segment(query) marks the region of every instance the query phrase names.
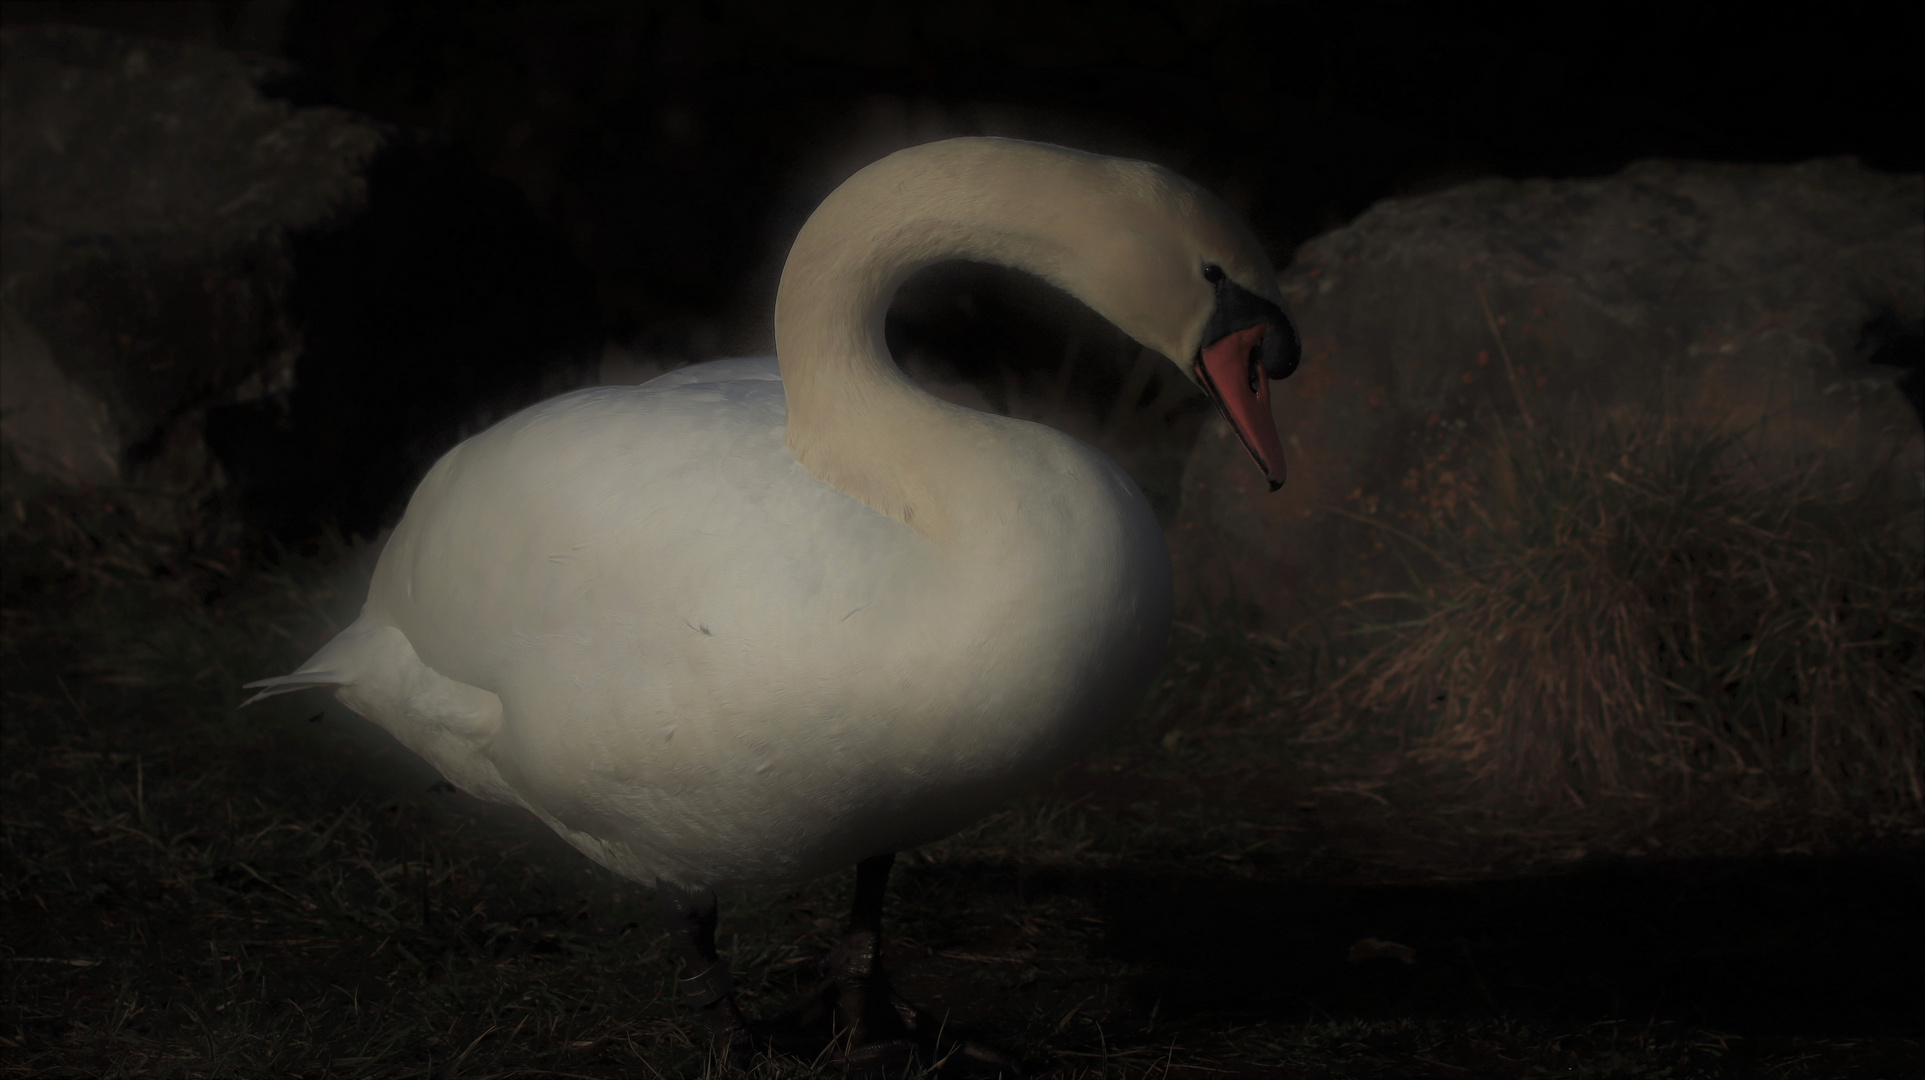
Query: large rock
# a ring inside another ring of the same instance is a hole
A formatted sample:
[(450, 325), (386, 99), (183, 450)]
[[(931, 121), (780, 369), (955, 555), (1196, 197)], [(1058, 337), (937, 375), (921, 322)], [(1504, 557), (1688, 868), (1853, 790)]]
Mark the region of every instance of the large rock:
[(602, 336), (598, 303), (585, 270), (511, 183), (488, 176), (442, 143), (333, 108), (292, 106), (261, 89), (294, 73), (275, 61), (78, 27), (36, 26), (0, 30), (0, 375), (6, 452), (23, 469), (60, 483), (108, 486), (157, 528), (185, 532), (211, 520), (240, 521), (293, 540), (331, 525), (368, 533), (393, 516), (420, 473), (449, 445), (510, 410), (584, 380)]
[(168, 490), (187, 498), (216, 479), (196, 429), (209, 405), (267, 393), (291, 380), (299, 334), (286, 306), (293, 269), (285, 239), (365, 201), (364, 166), (385, 137), (377, 125), (335, 109), (296, 109), (263, 96), (256, 86), (274, 68), (217, 50), (57, 26), (0, 30), (0, 306), (5, 442), (22, 468), (61, 481)]
[(1219, 419), (1206, 426), (1185, 475), (1182, 511), (1170, 532), (1185, 603), (1241, 606), (1244, 617), (1283, 630), (1342, 602), (1408, 581), (1387, 529), (1452, 517), (1463, 494), (1479, 487), (1480, 408), (1509, 423), (1566, 424), (1576, 409), (1655, 419), (1666, 412), (1739, 436), (1750, 466), (1771, 474), (1809, 465), (1842, 489), (1894, 482), (1914, 494), (1925, 488), (1925, 435), (1902, 382), (1918, 393), (1919, 328), (1925, 315), (1925, 183), (1920, 176), (1878, 174), (1844, 158), (1783, 167), (1649, 161), (1600, 180), (1480, 181), (1433, 195), (1381, 202), (1350, 225), (1304, 244), (1280, 279), (1306, 346), (1303, 367), (1272, 399), (1290, 457), (1287, 487), (1268, 497), (1245, 453)]

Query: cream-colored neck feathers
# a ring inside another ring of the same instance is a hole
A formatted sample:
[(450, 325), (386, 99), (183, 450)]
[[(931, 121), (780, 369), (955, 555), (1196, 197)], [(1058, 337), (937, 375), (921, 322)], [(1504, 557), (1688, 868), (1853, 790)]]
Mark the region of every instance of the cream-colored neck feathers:
[(971, 457), (984, 429), (981, 421), (920, 391), (901, 373), (884, 344), (884, 317), (900, 284), (918, 270), (949, 258), (983, 261), (1032, 272), (1073, 294), (1141, 343), (1180, 363), (1195, 355), (1213, 296), (1199, 269), (1205, 260), (1219, 264), (1235, 279), (1261, 282), (1263, 293), (1275, 292), (1260, 248), (1226, 207), (1188, 182), (1156, 166), (1011, 139), (957, 139), (903, 150), (858, 172), (825, 200), (802, 228), (785, 265), (775, 311), (776, 347), (787, 399), (786, 445), (810, 474), (938, 542), (953, 538), (959, 524), (955, 495), (969, 488)]

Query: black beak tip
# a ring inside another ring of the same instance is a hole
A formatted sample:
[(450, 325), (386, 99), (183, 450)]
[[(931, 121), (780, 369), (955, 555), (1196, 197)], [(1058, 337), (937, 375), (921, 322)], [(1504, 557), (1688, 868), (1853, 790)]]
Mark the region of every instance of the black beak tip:
[(1266, 478), (1269, 492), (1273, 493), (1281, 489), (1284, 485), (1284, 480), (1273, 478)]

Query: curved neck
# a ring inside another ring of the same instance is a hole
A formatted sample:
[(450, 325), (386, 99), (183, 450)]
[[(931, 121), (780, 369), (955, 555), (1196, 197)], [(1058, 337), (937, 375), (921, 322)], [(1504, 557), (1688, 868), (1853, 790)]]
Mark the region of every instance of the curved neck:
[(902, 282), (922, 267), (952, 258), (991, 262), (1033, 273), (1072, 293), (1133, 337), (1168, 356), (1185, 355), (1183, 342), (1162, 340), (1155, 300), (1192, 284), (1158, 275), (1157, 267), (1185, 267), (1183, 258), (1148, 258), (1141, 220), (1147, 203), (1186, 219), (1203, 212), (1185, 183), (1152, 166), (1007, 139), (968, 139), (911, 148), (870, 165), (833, 192), (803, 226), (785, 265), (775, 309), (776, 347), (787, 399), (786, 445), (809, 473), (933, 539), (948, 537), (963, 514), (952, 501), (997, 481), (985, 431), (994, 420), (941, 402), (913, 386), (889, 356), (883, 337), (887, 308)]
[(929, 204), (900, 187), (878, 192), (879, 185), (865, 183), (841, 188), (805, 224), (784, 267), (775, 313), (776, 348), (787, 400), (786, 445), (808, 472), (881, 513), (905, 522), (930, 539), (945, 539), (954, 531), (950, 507), (955, 469), (966, 466), (976, 414), (942, 402), (913, 385), (888, 353), (883, 332), (887, 310), (901, 284), (918, 270), (937, 262), (958, 258), (997, 263), (1047, 275), (1057, 253), (1047, 239), (998, 228), (977, 212), (967, 226), (956, 219), (954, 199), (934, 213), (915, 212)]

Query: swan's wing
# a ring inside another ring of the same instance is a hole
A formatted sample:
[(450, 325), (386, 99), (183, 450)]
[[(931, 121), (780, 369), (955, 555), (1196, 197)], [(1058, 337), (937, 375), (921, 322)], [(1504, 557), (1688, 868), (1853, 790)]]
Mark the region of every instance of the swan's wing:
[(762, 358), (731, 358), (691, 365), (668, 372), (642, 385), (657, 390), (683, 386), (736, 381), (780, 381), (780, 371), (775, 357)]
[(895, 822), (893, 795), (845, 776), (918, 774), (897, 761), (918, 742), (903, 723), (879, 743), (871, 720), (905, 711), (904, 694), (936, 695), (920, 678), (929, 649), (901, 629), (932, 623), (917, 605), (937, 565), (915, 532), (808, 475), (784, 446), (785, 400), (773, 361), (708, 364), (644, 386), (608, 386), (572, 392), (523, 411), (450, 451), (424, 478), (380, 558), (355, 644), (325, 649), (299, 671), (261, 689), (335, 682), (341, 701), (381, 724), (465, 791), (527, 806), (598, 861), (637, 881), (665, 874), (737, 880), (800, 876), (871, 842), (819, 824), (826, 819)]

